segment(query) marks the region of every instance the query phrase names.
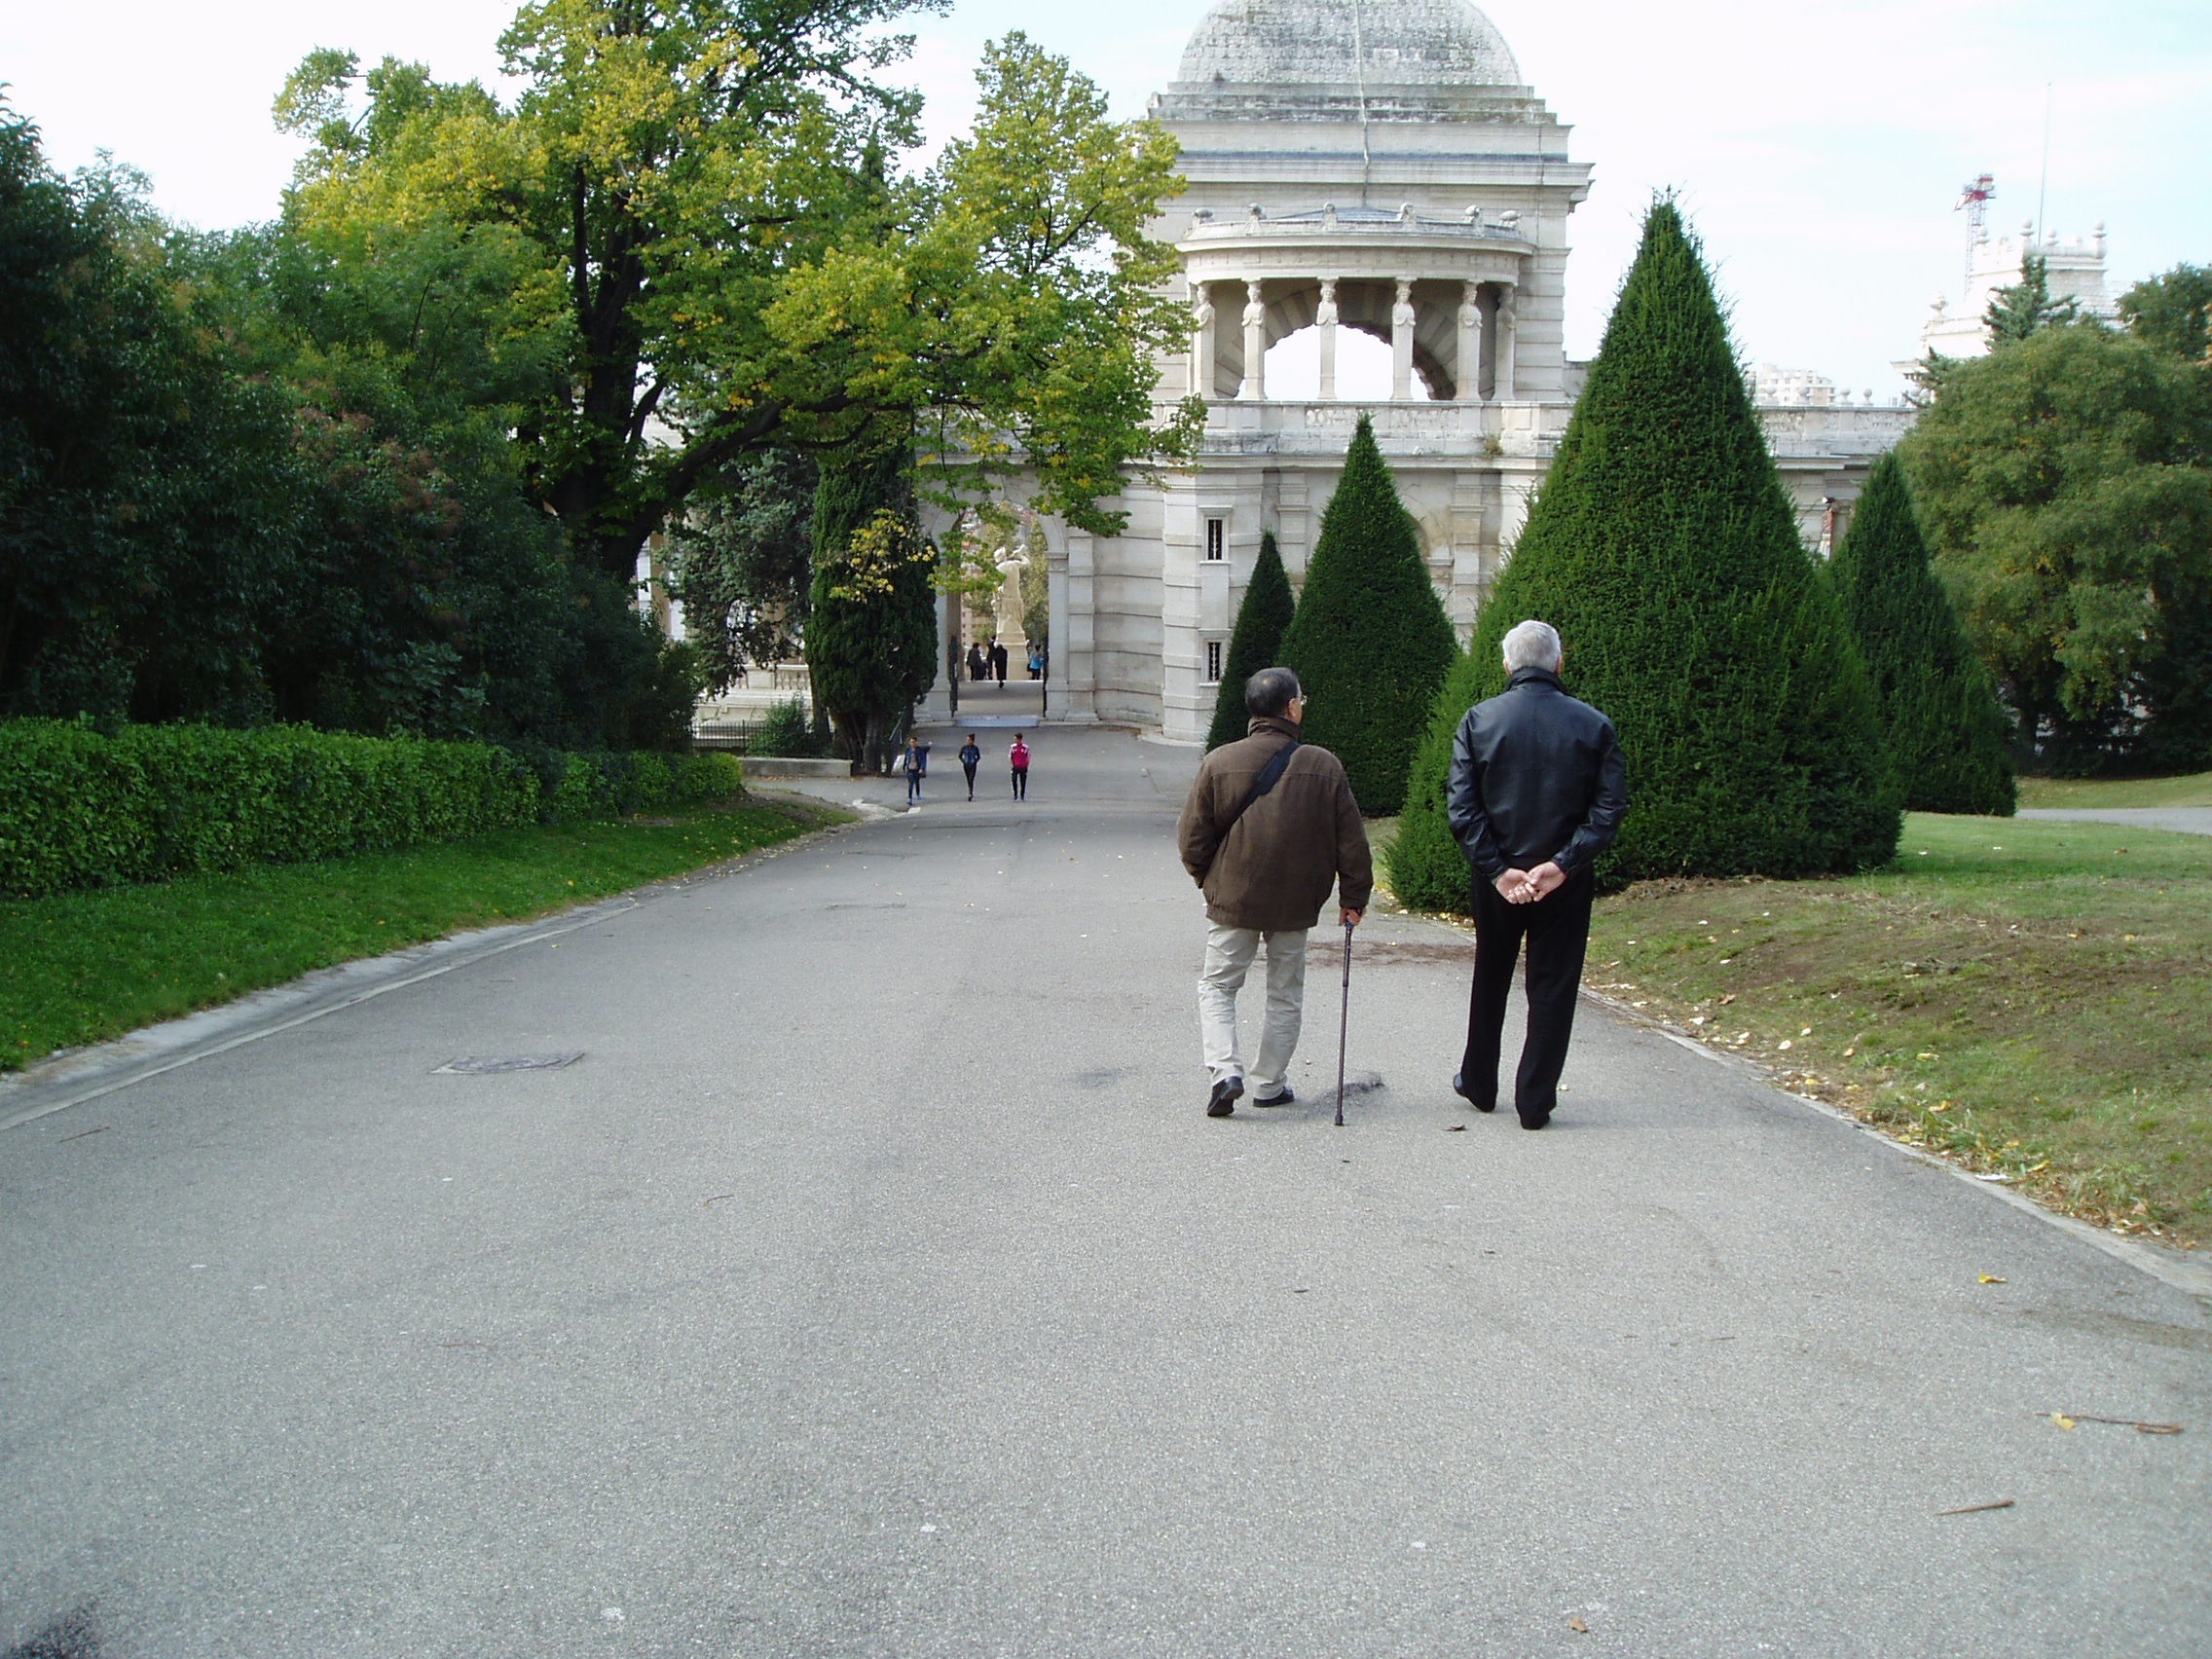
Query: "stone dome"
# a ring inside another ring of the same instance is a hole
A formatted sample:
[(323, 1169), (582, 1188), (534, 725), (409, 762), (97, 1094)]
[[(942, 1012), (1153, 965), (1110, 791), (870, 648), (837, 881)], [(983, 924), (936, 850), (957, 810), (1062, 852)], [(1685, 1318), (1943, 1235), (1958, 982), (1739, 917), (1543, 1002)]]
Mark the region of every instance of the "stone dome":
[(1217, 0), (1197, 27), (1182, 57), (1177, 90), (1213, 88), (1223, 92), (1350, 86), (1363, 82), (1370, 88), (1415, 89), (1518, 88), (1523, 85), (1517, 61), (1497, 28), (1467, 0)]

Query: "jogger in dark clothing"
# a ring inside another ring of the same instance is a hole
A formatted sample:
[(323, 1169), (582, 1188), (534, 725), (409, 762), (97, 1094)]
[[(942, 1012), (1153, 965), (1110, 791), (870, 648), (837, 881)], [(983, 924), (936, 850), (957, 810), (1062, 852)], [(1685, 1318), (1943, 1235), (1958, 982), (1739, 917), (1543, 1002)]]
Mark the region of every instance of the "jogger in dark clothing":
[(976, 734), (970, 733), (957, 756), (964, 770), (968, 791), (968, 799), (972, 801), (975, 797), (975, 787), (977, 770), (981, 757), (981, 752), (977, 743)]

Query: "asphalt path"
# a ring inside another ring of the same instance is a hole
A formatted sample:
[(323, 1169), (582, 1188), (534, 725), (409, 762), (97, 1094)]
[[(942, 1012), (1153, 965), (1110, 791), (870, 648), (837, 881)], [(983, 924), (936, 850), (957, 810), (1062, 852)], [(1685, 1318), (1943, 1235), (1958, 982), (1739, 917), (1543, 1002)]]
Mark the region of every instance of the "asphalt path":
[(2188, 833), (2212, 834), (2212, 807), (2157, 807), (2150, 808), (2045, 809), (2020, 809), (2018, 816), (2026, 819), (2097, 822)]
[[(110, 1656), (391, 1655), (2200, 1655), (2212, 1647), (2212, 1315), (2185, 1291), (1706, 1054), (1586, 1007), (1553, 1128), (1471, 1115), (1447, 1090), (1465, 1001), (1466, 941), (1437, 923), (1379, 916), (1362, 934), (1352, 985), (1350, 1062), (1386, 1082), (1329, 1124), (1340, 955), (1317, 937), (1296, 1107), (1206, 1120), (1194, 1008), (1202, 921), (1169, 834), (1194, 756), (1120, 734), (1046, 730), (1028, 804), (1012, 803), (997, 740), (973, 806), (942, 763), (918, 813), (870, 785), (872, 823), (387, 981), (386, 994), (247, 1013), (214, 1052), (88, 1099), (83, 1065), (12, 1091), (0, 1129), (0, 1649)], [(575, 1052), (566, 1067), (471, 1075), (452, 1061)], [(2156, 1435), (2086, 1416), (2184, 1425)]]

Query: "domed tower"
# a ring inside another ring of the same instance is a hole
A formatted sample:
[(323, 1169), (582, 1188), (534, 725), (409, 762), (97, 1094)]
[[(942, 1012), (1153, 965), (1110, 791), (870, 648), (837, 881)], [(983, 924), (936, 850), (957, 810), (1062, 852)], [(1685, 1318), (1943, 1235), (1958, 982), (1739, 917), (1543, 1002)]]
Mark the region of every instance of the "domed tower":
[(1264, 350), (1287, 335), (1321, 321), (1325, 377), (1338, 325), (1390, 340), (1396, 354), (1392, 401), (1509, 402), (1558, 399), (1566, 387), (1563, 331), (1567, 217), (1588, 192), (1590, 167), (1567, 160), (1567, 132), (1524, 83), (1512, 51), (1487, 17), (1462, 0), (1218, 0), (1194, 31), (1176, 78), (1149, 112), (1180, 139), (1190, 191), (1159, 232), (1182, 245), (1195, 309), (1214, 324), (1171, 385), (1209, 397), (1265, 399)]
[[(1209, 724), (1237, 606), (1265, 532), (1272, 531), (1298, 583), (1361, 410), (1371, 413), (1450, 614), (1468, 631), (1572, 407), (1563, 330), (1567, 217), (1588, 193), (1591, 168), (1568, 159), (1567, 131), (1533, 94), (1499, 31), (1467, 0), (1216, 0), (1196, 26), (1175, 75), (1149, 112), (1179, 138), (1188, 189), (1152, 231), (1180, 249), (1192, 325), (1189, 347), (1162, 360), (1159, 396), (1168, 403), (1195, 392), (1208, 403), (1207, 434), (1193, 465), (1164, 476), (1131, 477), (1121, 499), (1128, 527), (1112, 538), (1049, 524), (1045, 533), (1053, 609), (1051, 718), (1124, 721), (1198, 740)], [(1267, 351), (1296, 334), (1309, 338), (1278, 355), (1304, 379), (1268, 375)]]

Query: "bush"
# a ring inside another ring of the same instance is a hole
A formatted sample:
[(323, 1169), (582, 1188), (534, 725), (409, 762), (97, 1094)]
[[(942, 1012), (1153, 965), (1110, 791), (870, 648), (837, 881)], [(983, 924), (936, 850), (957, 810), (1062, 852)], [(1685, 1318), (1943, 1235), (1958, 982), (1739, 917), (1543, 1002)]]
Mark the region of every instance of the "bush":
[(1457, 727), (1467, 709), (1491, 692), (1493, 680), (1486, 663), (1467, 652), (1456, 657), (1440, 690), (1412, 769), (1398, 831), (1382, 858), (1384, 875), (1400, 903), (1415, 909), (1461, 914), (1470, 913), (1472, 866), (1448, 827), (1443, 794)]
[(731, 755), (710, 753), (672, 756), (649, 753), (598, 752), (558, 756), (561, 771), (547, 796), (546, 821), (564, 823), (725, 800), (744, 792), (743, 762)]
[(1654, 205), (1590, 378), (1513, 555), (1480, 619), (1468, 662), (1434, 709), (1391, 874), (1433, 903), (1445, 888), (1464, 903), (1466, 866), (1443, 861), (1442, 789), (1450, 743), (1438, 735), (1473, 702), (1504, 689), (1501, 639), (1514, 623), (1539, 616), (1562, 632), (1568, 688), (1613, 718), (1627, 756), (1632, 806), (1619, 839), (1598, 866), (1602, 883), (1681, 874), (1792, 876), (1877, 866), (1893, 858), (1900, 827), (1864, 669), (1830, 592), (1802, 542), (1752, 408), (1699, 250), (1673, 203)]
[(1295, 615), (1296, 604), (1272, 532), (1267, 532), (1238, 609), (1206, 745), (1208, 751), (1245, 736), (1250, 722), (1244, 691), (1247, 680), (1259, 671), (1277, 664), (1285, 636)]
[(194, 726), (127, 726), (111, 738), (83, 723), (24, 719), (0, 725), (0, 891), (22, 896), (266, 863), (297, 862), (464, 837), (536, 820), (539, 789), (527, 763), (488, 745), (362, 738), (289, 726), (241, 731)]
[(765, 756), (816, 756), (819, 749), (803, 699), (795, 697), (771, 705), (766, 713), (758, 732), (748, 741), (748, 753)]
[(1337, 491), (1326, 508), (1302, 595), (1280, 649), (1282, 663), (1296, 671), (1309, 699), (1303, 735), (1340, 757), (1361, 810), (1371, 816), (1397, 813), (1404, 799), (1411, 763), (1434, 698), (1456, 652), (1454, 634), (1421, 559), (1418, 533), (1399, 497), (1365, 415), (1361, 416)]
[(266, 864), (302, 862), (469, 837), (544, 819), (558, 822), (727, 799), (743, 791), (743, 765), (723, 755), (541, 754), (537, 764), (490, 745), (357, 737), (284, 726), (242, 731), (198, 726), (128, 726), (109, 737), (85, 722), (17, 720), (0, 723), (0, 893), (19, 897)]
[(2009, 816), (2016, 808), (2016, 793), (2007, 719), (1986, 673), (1972, 655), (1949, 598), (1934, 571), (1900, 461), (1892, 454), (1876, 462), (1846, 535), (1828, 565), (1829, 576), (1868, 672), (1882, 724), (1891, 773), (1907, 810)]

